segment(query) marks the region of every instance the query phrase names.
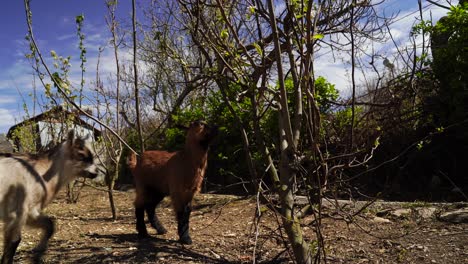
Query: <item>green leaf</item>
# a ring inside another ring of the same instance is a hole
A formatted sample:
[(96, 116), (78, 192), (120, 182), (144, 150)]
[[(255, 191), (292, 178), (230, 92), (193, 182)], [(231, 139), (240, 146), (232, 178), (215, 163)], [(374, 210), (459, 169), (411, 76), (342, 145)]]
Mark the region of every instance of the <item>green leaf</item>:
[(229, 34), (227, 29), (223, 29), (220, 34), (220, 37), (225, 40), (226, 39), (229, 37)]
[(322, 34), (314, 34), (312, 37), (312, 39), (323, 39), (324, 37), (324, 35)]
[(259, 44), (258, 44), (254, 42), (253, 45), (255, 48), (258, 54), (262, 56), (263, 55), (263, 51)]
[(82, 14), (75, 17), (77, 18), (75, 20), (77, 24), (81, 24), (84, 20), (84, 15)]

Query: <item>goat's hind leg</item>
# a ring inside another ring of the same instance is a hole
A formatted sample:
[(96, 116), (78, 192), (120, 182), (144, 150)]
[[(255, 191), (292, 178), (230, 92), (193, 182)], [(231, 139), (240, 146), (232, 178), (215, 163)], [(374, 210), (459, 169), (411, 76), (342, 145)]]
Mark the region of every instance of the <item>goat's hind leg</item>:
[(40, 241), (37, 247), (33, 249), (34, 255), (33, 259), (35, 263), (40, 263), (43, 256), (48, 247), (49, 240), (55, 232), (55, 224), (52, 218), (42, 214), (36, 217), (28, 219), (28, 224), (32, 227), (42, 229), (42, 236)]
[(24, 221), (20, 218), (15, 218), (15, 219), (5, 223), (4, 230), (4, 246), (3, 253), (1, 261), (1, 264), (9, 264), (13, 263), (14, 256), (16, 252), (18, 246), (21, 240), (21, 232), (24, 225)]
[(48, 247), (50, 238), (54, 235), (55, 231), (55, 224), (53, 219), (46, 215), (40, 214), (39, 216), (33, 217), (28, 219), (28, 225), (32, 227), (42, 229), (42, 235), (41, 239), (38, 244), (33, 250), (34, 253), (33, 260), (34, 263), (41, 263), (43, 258), (44, 254)]
[(162, 235), (167, 233), (167, 231), (163, 225), (162, 225), (157, 216), (155, 212), (156, 208), (161, 201), (163, 200), (164, 196), (159, 194), (155, 194), (157, 195), (153, 195), (153, 198), (151, 202), (147, 202), (145, 205), (145, 209), (150, 223), (152, 227), (156, 229), (158, 234)]

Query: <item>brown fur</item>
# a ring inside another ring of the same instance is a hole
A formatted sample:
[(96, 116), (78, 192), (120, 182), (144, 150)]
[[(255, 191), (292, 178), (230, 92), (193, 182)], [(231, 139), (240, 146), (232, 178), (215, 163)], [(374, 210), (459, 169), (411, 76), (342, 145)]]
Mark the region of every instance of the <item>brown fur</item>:
[(144, 152), (138, 161), (134, 154), (130, 156), (128, 163), (133, 175), (136, 188), (135, 208), (142, 208), (153, 201), (157, 204), (160, 197), (170, 196), (174, 209), (177, 213), (184, 211), (184, 207), (190, 205), (194, 195), (200, 191), (207, 166), (207, 159), (209, 144), (217, 132), (217, 128), (213, 128), (202, 122), (193, 122), (187, 132), (186, 141), (184, 149), (176, 152), (159, 151), (155, 150)]

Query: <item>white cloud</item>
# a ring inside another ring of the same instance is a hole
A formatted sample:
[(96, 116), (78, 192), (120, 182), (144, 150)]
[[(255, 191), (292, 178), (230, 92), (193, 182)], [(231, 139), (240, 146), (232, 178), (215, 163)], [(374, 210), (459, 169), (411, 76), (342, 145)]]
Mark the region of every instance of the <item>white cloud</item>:
[(343, 64), (333, 60), (329, 57), (321, 57), (315, 61), (315, 65), (316, 77), (321, 76), (325, 77), (330, 83), (335, 84), (335, 88), (339, 90), (341, 94), (345, 92), (349, 89), (349, 80), (347, 77), (346, 69)]
[(69, 39), (77, 37), (77, 35), (75, 34), (66, 34), (64, 35), (59, 36), (58, 35), (57, 40), (61, 41), (65, 40), (69, 40)]
[(62, 23), (63, 25), (67, 25), (73, 20), (69, 17), (63, 16), (62, 19)]
[[(340, 91), (340, 95), (345, 97), (350, 94), (350, 89), (351, 85), (349, 55), (337, 53), (333, 57), (329, 48), (324, 48), (318, 52), (319, 57), (316, 58), (315, 64), (316, 76), (323, 76), (330, 82), (335, 84), (337, 89)], [(396, 18), (396, 22), (390, 25), (390, 31), (395, 42), (399, 49), (407, 48), (412, 48), (412, 44), (410, 41), (410, 32), (414, 24), (418, 22), (420, 17), (417, 4), (404, 3), (398, 0), (385, 1), (385, 5), (379, 6), (378, 12), (384, 12), (388, 15), (392, 12), (400, 12), (396, 9), (403, 4), (406, 8), (406, 10), (401, 11)], [(366, 41), (359, 47), (368, 54), (372, 54), (372, 48), (380, 57), (375, 58), (374, 64), (379, 70), (381, 74), (385, 74), (386, 70), (382, 63), (384, 58), (387, 58), (397, 66), (403, 67), (403, 63), (397, 59), (398, 49), (390, 38), (384, 43)], [(448, 12), (445, 9), (431, 5), (424, 9), (423, 16), (425, 20), (432, 19), (433, 24)], [(356, 71), (356, 79), (358, 86), (362, 86), (366, 81), (376, 77), (375, 73), (368, 68), (364, 74), (360, 71)], [(421, 52), (420, 48), (422, 45), (422, 37), (416, 38), (416, 44), (419, 48), (418, 52)], [(357, 59), (364, 59), (363, 63), (367, 63), (371, 60), (363, 57), (361, 53)], [(341, 44), (344, 40), (344, 36), (337, 40)], [(422, 5), (426, 6), (427, 2)]]
[(15, 123), (15, 119), (13, 113), (8, 109), (0, 108), (0, 133), (6, 133), (10, 127), (14, 125)]
[(12, 96), (0, 95), (0, 105), (5, 104), (10, 104), (16, 102), (17, 98), (14, 96)]

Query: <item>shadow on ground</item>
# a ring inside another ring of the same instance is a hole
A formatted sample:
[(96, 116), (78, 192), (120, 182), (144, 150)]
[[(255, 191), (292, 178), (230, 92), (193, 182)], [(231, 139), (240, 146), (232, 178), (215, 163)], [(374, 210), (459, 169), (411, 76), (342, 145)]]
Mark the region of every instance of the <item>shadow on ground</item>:
[[(206, 263), (229, 263), (234, 264), (239, 262), (230, 261), (221, 257), (217, 258), (208, 252), (199, 252), (191, 249), (190, 246), (184, 246), (174, 240), (162, 239), (154, 237), (139, 239), (136, 234), (123, 234), (109, 235), (91, 234), (87, 236), (92, 239), (96, 239), (100, 241), (107, 241), (109, 245), (114, 245), (111, 249), (97, 245), (75, 245), (78, 247), (71, 249), (63, 248), (60, 255), (50, 257), (48, 263), (78, 263), (82, 264), (87, 263), (167, 263), (183, 263), (191, 261)], [(73, 257), (73, 262), (67, 261), (66, 256), (70, 257), (77, 254), (78, 258)], [(120, 247), (115, 247), (115, 245), (121, 245)], [(82, 253), (88, 252), (87, 255)]]

